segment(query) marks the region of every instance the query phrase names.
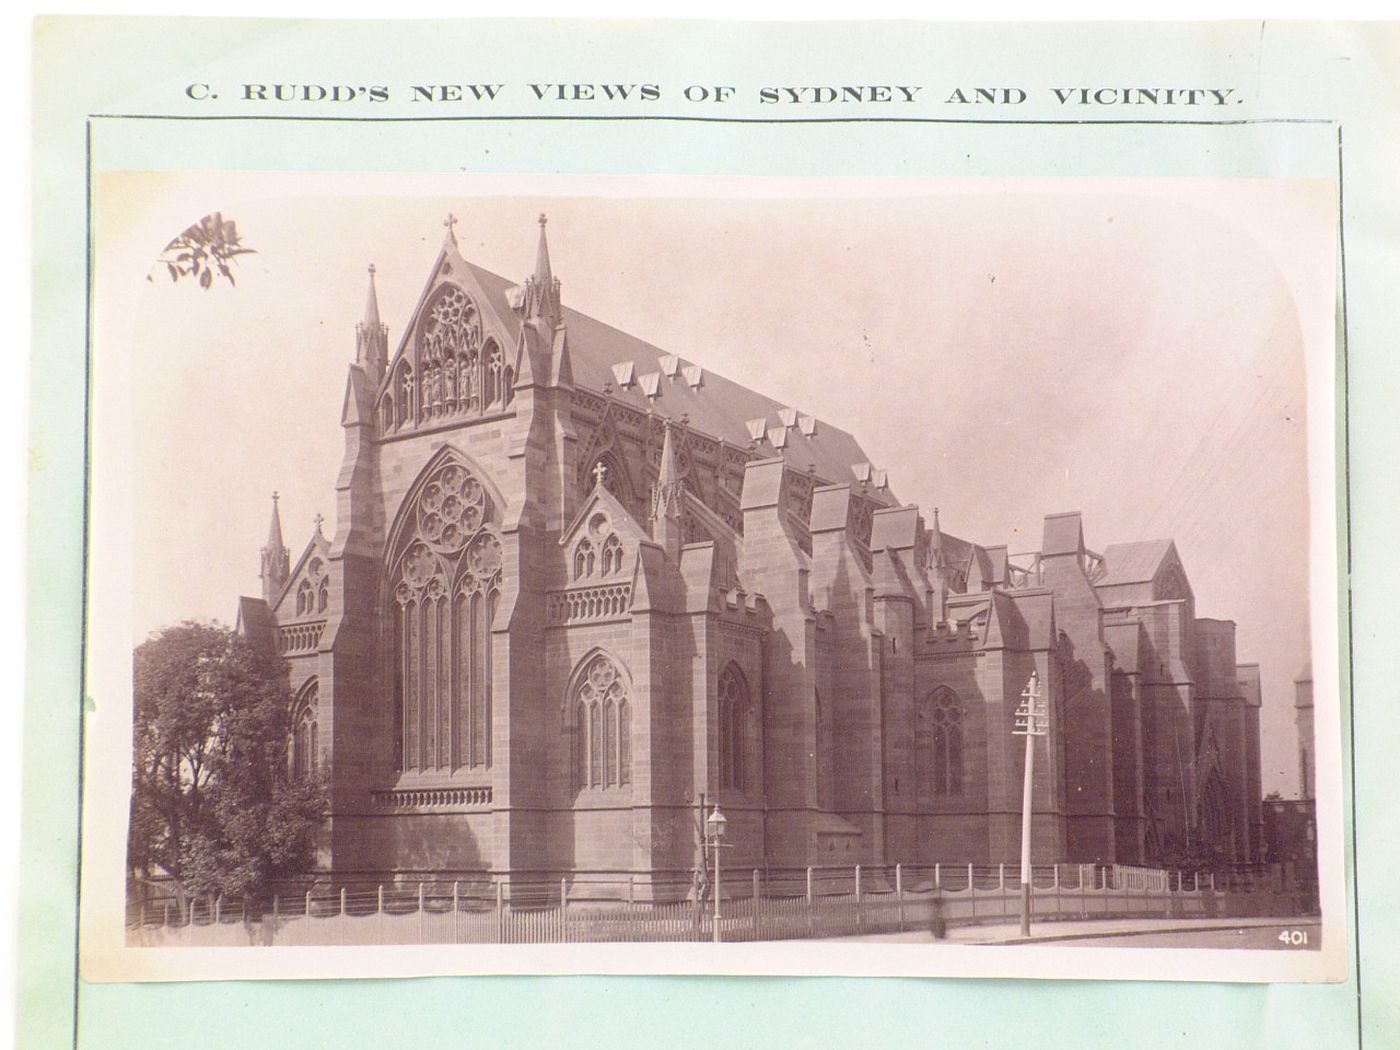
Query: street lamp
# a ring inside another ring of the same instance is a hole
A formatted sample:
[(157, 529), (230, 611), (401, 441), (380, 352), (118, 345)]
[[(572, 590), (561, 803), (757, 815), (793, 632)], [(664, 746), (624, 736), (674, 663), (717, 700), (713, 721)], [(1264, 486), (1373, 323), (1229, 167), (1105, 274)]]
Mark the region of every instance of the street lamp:
[(1048, 727), (1048, 710), (1039, 685), (1037, 672), (1033, 671), (1025, 690), (1021, 694), (1022, 702), (1016, 710), (1013, 734), (1026, 737), (1023, 797), (1021, 865), (1021, 936), (1028, 937), (1030, 932), (1032, 878), (1031, 867), (1031, 822), (1033, 803), (1034, 738), (1046, 736)]
[(720, 859), (721, 840), (725, 833), (728, 822), (716, 803), (706, 821), (714, 851), (714, 885), (713, 940), (717, 945), (721, 940), (720, 911), (720, 870), (721, 866)]

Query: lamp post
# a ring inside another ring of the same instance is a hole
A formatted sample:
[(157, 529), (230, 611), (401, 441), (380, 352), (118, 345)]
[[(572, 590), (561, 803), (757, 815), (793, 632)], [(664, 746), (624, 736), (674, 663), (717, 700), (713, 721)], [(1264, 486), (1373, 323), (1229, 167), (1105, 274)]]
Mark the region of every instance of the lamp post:
[(1033, 671), (1025, 690), (1021, 693), (1022, 701), (1016, 711), (1013, 735), (1024, 736), (1026, 741), (1024, 772), (1021, 856), (1021, 936), (1028, 938), (1030, 931), (1032, 881), (1031, 866), (1031, 826), (1033, 799), (1034, 739), (1047, 735), (1048, 723), (1047, 706), (1041, 691), (1037, 672)]
[(721, 864), (720, 859), (721, 841), (727, 828), (727, 818), (722, 814), (716, 802), (706, 822), (714, 852), (714, 880), (713, 941), (717, 944), (721, 942), (720, 907), (721, 884), (720, 875)]

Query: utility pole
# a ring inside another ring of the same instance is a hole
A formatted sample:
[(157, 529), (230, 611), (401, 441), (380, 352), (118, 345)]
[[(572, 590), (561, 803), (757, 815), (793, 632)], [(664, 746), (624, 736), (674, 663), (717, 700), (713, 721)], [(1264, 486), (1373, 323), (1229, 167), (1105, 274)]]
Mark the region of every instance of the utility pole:
[(1038, 679), (1038, 673), (1033, 671), (1025, 690), (1021, 694), (1022, 702), (1016, 709), (1014, 735), (1025, 736), (1025, 749), (1020, 877), (1021, 881), (1021, 936), (1029, 938), (1030, 928), (1032, 885), (1031, 862), (1031, 825), (1033, 805), (1033, 789), (1035, 738), (1047, 736), (1048, 724), (1048, 712)]

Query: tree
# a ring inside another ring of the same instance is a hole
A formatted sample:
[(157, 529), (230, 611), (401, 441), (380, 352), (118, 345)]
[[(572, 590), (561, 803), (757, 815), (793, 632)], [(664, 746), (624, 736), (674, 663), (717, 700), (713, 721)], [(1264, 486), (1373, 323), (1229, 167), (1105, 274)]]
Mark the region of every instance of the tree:
[(224, 220), (221, 213), (217, 212), (204, 217), (197, 223), (189, 227), (167, 245), (156, 263), (164, 263), (173, 283), (186, 276), (196, 277), (201, 288), (208, 290), (212, 287), (216, 274), (235, 286), (232, 266), (239, 255), (256, 253), (256, 249), (243, 247), (234, 220)]
[(287, 762), (292, 713), (284, 663), (258, 651), (223, 625), (188, 622), (167, 629), (138, 646), (134, 654), (133, 783), (128, 851), (129, 869), (148, 877), (159, 870), (174, 880), (179, 895), (219, 895), (251, 902), (264, 896), (273, 881), (309, 870), (314, 861), (316, 836), (325, 810), (324, 782), (317, 778), (293, 779)]

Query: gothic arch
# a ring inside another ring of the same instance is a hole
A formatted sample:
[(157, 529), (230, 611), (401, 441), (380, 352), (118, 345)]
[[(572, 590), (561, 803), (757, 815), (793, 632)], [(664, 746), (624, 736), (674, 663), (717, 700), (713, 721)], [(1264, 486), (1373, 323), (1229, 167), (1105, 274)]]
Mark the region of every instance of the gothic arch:
[(455, 464), (465, 469), (480, 483), (489, 501), (492, 512), (491, 520), (499, 522), (507, 505), (500, 491), (483, 468), (473, 459), (453, 445), (445, 444), (431, 455), (406, 493), (397, 511), (386, 542), (386, 560), (402, 546), (404, 529), (410, 524), (412, 508), (421, 495), (434, 472), (444, 465)]
[(920, 702), (916, 712), (915, 741), (915, 775), (917, 796), (937, 799), (959, 795), (964, 791), (964, 724), (965, 706), (956, 692), (944, 685), (931, 690)]
[(577, 792), (587, 789), (601, 790), (629, 788), (631, 784), (633, 699), (631, 678), (622, 662), (601, 648), (594, 648), (579, 661), (570, 677), (565, 696), (565, 720), (568, 731), (572, 789)]
[(604, 471), (603, 486), (631, 511), (636, 503), (632, 481), (626, 466), (626, 460), (615, 447), (596, 450), (582, 461), (583, 469), (580, 476), (581, 489), (584, 495), (590, 494), (596, 483), (596, 470), (600, 464)]
[(319, 687), (317, 678), (312, 676), (299, 690), (293, 702), (291, 712), (291, 735), (288, 758), (291, 777), (298, 781), (315, 777), (320, 767), (319, 754), (318, 711)]
[(407, 414), (400, 407), (400, 417), (408, 415), (416, 422), (462, 415), (482, 415), (507, 408), (513, 399), (514, 370), (501, 343), (488, 333), (479, 304), (463, 287), (449, 280), (435, 288), (419, 313), (410, 349), (418, 380), (397, 392), (401, 402), (410, 391), (417, 401), (417, 412)]
[(746, 676), (736, 662), (731, 661), (721, 670), (717, 684), (719, 774), (721, 787), (746, 793), (757, 784), (758, 764), (756, 722), (756, 713)]
[(394, 702), (399, 718), (399, 767), (405, 771), (438, 771), (487, 766), (491, 763), (492, 705), (492, 630), (504, 569), (499, 528), (501, 504), (498, 494), (476, 467), (449, 445), (431, 457), (401, 504), (385, 551), (384, 602), (393, 645)]

